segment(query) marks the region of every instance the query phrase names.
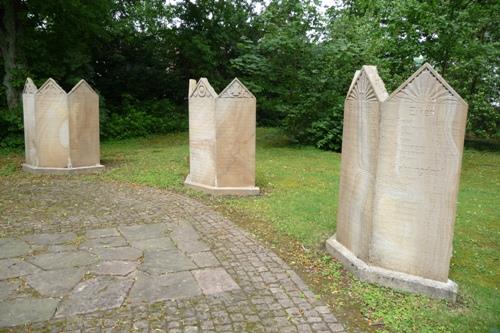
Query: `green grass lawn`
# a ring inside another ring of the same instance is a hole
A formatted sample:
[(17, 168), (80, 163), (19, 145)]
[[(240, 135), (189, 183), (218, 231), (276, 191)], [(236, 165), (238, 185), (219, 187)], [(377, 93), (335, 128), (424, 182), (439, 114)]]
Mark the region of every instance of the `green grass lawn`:
[[(350, 327), (369, 331), (392, 332), (499, 332), (500, 326), (500, 262), (500, 151), (467, 148), (464, 153), (450, 277), (459, 284), (460, 296), (456, 304), (398, 292), (360, 282), (342, 269), (340, 265), (331, 259), (324, 250), (324, 241), (335, 232), (338, 197), (340, 154), (322, 151), (312, 147), (297, 147), (289, 145), (285, 136), (275, 129), (257, 129), (257, 184), (263, 191), (262, 196), (245, 198), (213, 198), (184, 188), (183, 181), (188, 172), (188, 156), (187, 133), (183, 133), (102, 143), (102, 162), (108, 167), (105, 172), (97, 176), (84, 176), (88, 178), (148, 185), (177, 191), (200, 199), (227, 215), (235, 222), (256, 234), (298, 271), (303, 277)], [(20, 170), (22, 152), (1, 152), (0, 157), (0, 177), (38, 177), (24, 174)]]

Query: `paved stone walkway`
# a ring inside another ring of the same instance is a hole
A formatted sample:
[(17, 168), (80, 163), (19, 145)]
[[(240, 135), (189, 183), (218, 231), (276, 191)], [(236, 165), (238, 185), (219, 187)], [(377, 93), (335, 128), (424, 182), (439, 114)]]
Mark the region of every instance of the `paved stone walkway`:
[(85, 181), (78, 178), (38, 178), (34, 180), (0, 180), (0, 332), (263, 332), (343, 332), (343, 328), (325, 305), (316, 298), (295, 272), (273, 253), (262, 246), (251, 236), (214, 211), (197, 201), (172, 193), (149, 188)]

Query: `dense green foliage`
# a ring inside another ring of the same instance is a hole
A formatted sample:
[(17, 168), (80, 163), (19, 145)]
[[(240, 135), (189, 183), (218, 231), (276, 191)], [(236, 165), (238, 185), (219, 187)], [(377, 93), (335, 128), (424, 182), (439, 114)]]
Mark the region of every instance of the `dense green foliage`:
[(162, 0), (0, 0), (0, 45), (2, 52), (3, 86), (0, 90), (0, 146), (22, 144), (22, 118), (19, 99), (25, 77), (30, 75), (38, 85), (51, 76), (67, 90), (82, 77), (97, 89), (101, 97), (101, 126), (103, 138), (126, 137), (185, 129), (187, 124), (186, 94), (189, 78), (207, 77), (218, 92), (236, 75), (254, 92), (258, 100), (258, 121), (262, 125), (283, 127), (296, 142), (316, 145), (324, 149), (339, 150), (341, 141), (343, 101), (354, 72), (364, 64), (376, 64), (389, 92), (401, 84), (416, 68), (414, 57), (431, 63), (469, 104), (468, 136), (499, 139), (499, 74), (500, 58), (497, 14), (500, 10), (500, 2), (493, 0), (477, 1), (457, 0), (435, 1), (345, 0), (327, 8), (316, 0), (239, 0), (227, 1), (207, 0), (166, 2)]

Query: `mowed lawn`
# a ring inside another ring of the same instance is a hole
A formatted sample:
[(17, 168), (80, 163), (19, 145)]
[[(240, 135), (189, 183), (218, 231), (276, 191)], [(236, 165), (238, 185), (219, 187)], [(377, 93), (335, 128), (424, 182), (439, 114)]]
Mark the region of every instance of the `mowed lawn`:
[[(105, 172), (96, 176), (76, 176), (87, 178), (147, 185), (172, 190), (198, 198), (229, 216), (232, 220), (255, 234), (269, 245), (305, 278), (312, 286), (333, 308), (335, 313), (352, 329), (383, 332), (499, 332), (500, 326), (500, 193), (500, 151), (490, 148), (485, 150), (466, 148), (464, 154), (450, 277), (459, 284), (460, 296), (456, 304), (398, 292), (360, 282), (342, 269), (340, 265), (331, 259), (324, 250), (324, 241), (335, 232), (339, 182), (340, 154), (322, 151), (313, 147), (299, 147), (290, 145), (287, 139), (279, 130), (259, 128), (257, 132), (257, 184), (262, 190), (262, 196), (246, 198), (213, 198), (184, 188), (183, 182), (188, 172), (188, 134), (182, 133), (102, 143), (102, 161), (107, 167)], [(0, 152), (0, 177), (36, 177), (21, 172), (22, 152), (4, 152)]]

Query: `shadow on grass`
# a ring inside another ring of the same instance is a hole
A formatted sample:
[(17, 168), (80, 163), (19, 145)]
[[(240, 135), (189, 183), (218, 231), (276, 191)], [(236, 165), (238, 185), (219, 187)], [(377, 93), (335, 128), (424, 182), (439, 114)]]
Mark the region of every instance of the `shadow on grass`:
[(500, 152), (500, 141), (498, 140), (476, 139), (466, 139), (464, 144), (465, 148), (469, 149), (473, 149), (479, 151), (496, 152)]

